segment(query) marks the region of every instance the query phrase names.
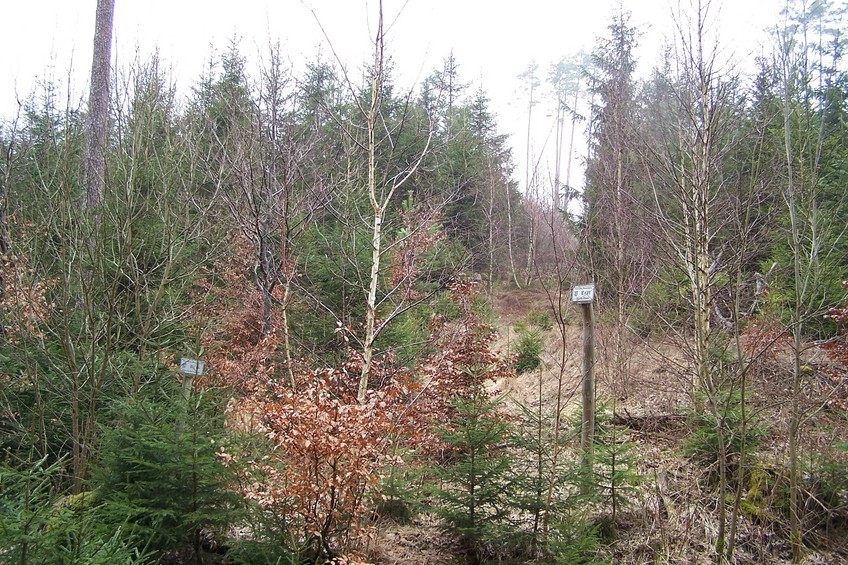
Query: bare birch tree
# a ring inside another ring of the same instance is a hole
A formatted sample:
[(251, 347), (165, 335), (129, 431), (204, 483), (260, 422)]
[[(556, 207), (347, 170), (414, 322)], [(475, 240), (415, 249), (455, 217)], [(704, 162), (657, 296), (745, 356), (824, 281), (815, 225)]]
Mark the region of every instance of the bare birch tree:
[(383, 224), (394, 195), (413, 175), (422, 161), (432, 137), (432, 131), (428, 134), (427, 142), (423, 150), (407, 168), (385, 182), (380, 178), (377, 161), (377, 148), (378, 133), (382, 125), (381, 106), (385, 65), (385, 42), (382, 0), (379, 1), (378, 20), (374, 44), (374, 55), (371, 81), (370, 104), (366, 112), (368, 165), (367, 166), (367, 191), (372, 213), (371, 244), (371, 259), (366, 304), (365, 332), (362, 343), (363, 361), (356, 398), (362, 404), (365, 400), (375, 347), (376, 338), (386, 325), (403, 307), (395, 307), (392, 313), (378, 321), (378, 303), (377, 291), (384, 252), (383, 243)]
[[(716, 292), (720, 285), (719, 274), (723, 272), (730, 253), (727, 238), (722, 236), (732, 221), (732, 213), (726, 203), (729, 187), (726, 162), (731, 151), (738, 142), (739, 105), (735, 78), (719, 60), (717, 39), (713, 37), (716, 20), (710, 3), (698, 0), (676, 14), (677, 38), (674, 47), (674, 75), (670, 82), (671, 104), (658, 127), (667, 131), (651, 142), (648, 172), (653, 194), (656, 225), (660, 231), (663, 247), (687, 286), (691, 323), (678, 338), (685, 351), (690, 365), (689, 380), (690, 392), (697, 413), (708, 413), (715, 424), (719, 478), (719, 496), (722, 501), (728, 482), (727, 446), (729, 441), (724, 423), (727, 395), (727, 383), (723, 376), (721, 347), (724, 329), (718, 326), (714, 318)], [(718, 560), (724, 559), (727, 539), (727, 518), (725, 505), (718, 503), (718, 528), (714, 552)]]
[[(426, 130), (418, 133), (425, 138), (421, 147), (412, 149), (411, 155), (402, 155), (399, 139), (412, 120), (409, 97), (404, 102), (398, 118), (386, 114), (387, 76), (385, 47), (387, 26), (384, 20), (383, 1), (377, 3), (373, 45), (373, 56), (369, 70), (367, 92), (360, 97), (348, 73), (342, 70), (352, 100), (354, 117), (363, 120), (361, 127), (351, 121), (346, 124), (347, 172), (344, 177), (351, 190), (344, 190), (343, 199), (350, 200), (359, 172), (354, 153), (359, 152), (365, 157), (365, 178), (364, 189), (369, 215), (358, 218), (368, 222), (369, 257), (366, 274), (361, 281), (365, 297), (364, 333), (361, 337), (349, 332), (361, 352), (362, 363), (357, 386), (357, 401), (365, 403), (375, 355), (377, 338), (400, 316), (426, 297), (414, 298), (410, 291), (417, 273), (417, 269), (409, 269), (382, 291), (380, 287), (389, 255), (417, 235), (434, 228), (438, 217), (445, 204), (445, 199), (427, 203), (420, 224), (400, 231), (387, 241), (386, 225), (401, 188), (411, 182), (428, 153), (433, 134), (432, 119), (427, 122)], [(336, 59), (341, 63), (341, 58), (324, 32)], [(342, 218), (343, 223), (356, 222), (356, 218)], [(318, 16), (313, 12), (317, 23), (321, 25)], [(348, 261), (355, 262), (355, 258), (348, 256)]]

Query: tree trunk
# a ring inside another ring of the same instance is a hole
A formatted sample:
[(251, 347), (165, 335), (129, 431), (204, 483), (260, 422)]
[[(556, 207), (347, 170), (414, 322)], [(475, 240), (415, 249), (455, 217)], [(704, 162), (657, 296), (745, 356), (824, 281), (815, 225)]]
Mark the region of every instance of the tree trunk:
[[(0, 179), (0, 256), (4, 256), (8, 254), (10, 250), (10, 239), (8, 225), (8, 189), (11, 176), (12, 163), (15, 149), (17, 123), (12, 130), (8, 145), (5, 149), (3, 175)], [(2, 298), (3, 286), (3, 281), (0, 275), (0, 298)]]
[(530, 97), (528, 107), (528, 117), (526, 147), (525, 180), (525, 208), (527, 209), (529, 217), (528, 228), (528, 240), (527, 255), (525, 269), (525, 286), (529, 286), (532, 279), (532, 267), (534, 263), (536, 242), (534, 205), (538, 200), (535, 188), (531, 191), (531, 186), (535, 187), (536, 183), (536, 179), (535, 166), (531, 176), (531, 142), (532, 110), (534, 102), (535, 84), (535, 75), (530, 75)]
[[(0, 262), (5, 262), (9, 260), (10, 250), (11, 245), (8, 224), (8, 189), (14, 152), (16, 126), (12, 129), (12, 134), (8, 145), (5, 149), (3, 175), (0, 179)], [(0, 303), (2, 303), (5, 297), (6, 282), (4, 278), (5, 267), (0, 268)]]
[(487, 292), (491, 298), (493, 291), (494, 263), (494, 228), (495, 177), (491, 158), (490, 156), (488, 162), (489, 184), (490, 192), (487, 212), (488, 230), (488, 269)]
[(382, 2), (380, 2), (379, 20), (375, 45), (375, 55), (371, 91), (371, 104), (367, 118), (368, 134), (368, 191), (373, 213), (372, 236), (372, 253), (368, 292), (366, 303), (366, 325), (363, 346), (363, 358), (357, 397), (358, 403), (364, 403), (374, 350), (374, 343), (376, 336), (376, 308), (377, 290), (381, 260), (381, 248), (383, 216), (385, 211), (384, 205), (389, 200), (378, 199), (376, 172), (376, 131), (382, 85), (383, 57), (383, 33)]
[(791, 227), (790, 241), (793, 254), (793, 268), (795, 292), (791, 324), (793, 368), (791, 406), (788, 434), (788, 447), (790, 483), (790, 542), (794, 562), (799, 562), (802, 555), (802, 542), (800, 528), (800, 499), (799, 495), (800, 483), (798, 468), (798, 434), (800, 426), (800, 413), (799, 400), (801, 384), (801, 359), (803, 332), (803, 323), (801, 305), (803, 298), (801, 278), (802, 274), (801, 255), (802, 251), (798, 215), (797, 191), (794, 180), (793, 156), (789, 102), (789, 93), (787, 84), (784, 114), (785, 144), (787, 164), (787, 202)]
[(509, 262), (513, 280), (516, 287), (521, 288), (517, 275), (514, 258), (513, 243), (513, 239), (512, 234), (513, 228), (512, 209), (509, 182), (504, 183), (506, 193), (507, 215), (507, 238)]
[(570, 201), (572, 192), (570, 180), (574, 148), (574, 142), (578, 115), (577, 111), (577, 107), (580, 91), (580, 82), (578, 81), (575, 91), (572, 112), (572, 116), (570, 138), (567, 161), (566, 165), (565, 186), (567, 192), (566, 197), (566, 204), (564, 208), (567, 214), (568, 208), (568, 204)]
[[(377, 294), (383, 255), (392, 248), (392, 243), (382, 246), (383, 232), (387, 211), (397, 190), (414, 175), (427, 153), (432, 139), (432, 129), (428, 135), (426, 143), (415, 161), (402, 173), (389, 180), (378, 180), (377, 172), (378, 127), (383, 131), (386, 124), (382, 122), (380, 108), (382, 95), (384, 72), (384, 30), (382, 0), (378, 4), (378, 22), (375, 40), (374, 64), (371, 85), (371, 97), (369, 109), (359, 108), (366, 120), (368, 136), (367, 151), (368, 156), (367, 191), (372, 214), (371, 223), (371, 261), (366, 294), (366, 320), (365, 335), (362, 341), (362, 364), (357, 393), (357, 400), (364, 404), (375, 351), (374, 343), (379, 335), (394, 319), (405, 311), (404, 303), (409, 304), (409, 297), (398, 297), (398, 290), (388, 291), (390, 295), (394, 294), (400, 303), (387, 310), (383, 319), (378, 322), (378, 305)], [(388, 143), (393, 144), (395, 140), (389, 139)]]
[(105, 189), (105, 157), (108, 132), (109, 104), (110, 90), (109, 86), (113, 19), (115, 0), (98, 0), (97, 4), (89, 101), (88, 106), (88, 133), (83, 175), (83, 185), (85, 189), (83, 209), (93, 209), (99, 207), (103, 200)]

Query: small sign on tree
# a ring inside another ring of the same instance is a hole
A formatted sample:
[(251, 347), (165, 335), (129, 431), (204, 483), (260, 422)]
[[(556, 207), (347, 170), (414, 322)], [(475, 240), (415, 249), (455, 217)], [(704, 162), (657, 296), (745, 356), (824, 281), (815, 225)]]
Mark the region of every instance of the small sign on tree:
[(594, 284), (586, 284), (573, 287), (572, 292), (572, 302), (582, 304), (590, 303), (593, 302), (595, 286)]

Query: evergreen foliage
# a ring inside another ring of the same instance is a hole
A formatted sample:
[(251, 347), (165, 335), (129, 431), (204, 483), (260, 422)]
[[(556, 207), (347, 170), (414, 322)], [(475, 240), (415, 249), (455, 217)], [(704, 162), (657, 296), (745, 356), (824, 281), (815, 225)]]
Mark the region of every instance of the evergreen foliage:
[(811, 494), (816, 502), (811, 510), (811, 522), (824, 527), (828, 530), (837, 530), (848, 525), (848, 442), (838, 440), (817, 455), (811, 466)]
[(592, 480), (593, 497), (601, 504), (610, 511), (610, 521), (613, 531), (620, 511), (630, 505), (641, 479), (636, 468), (636, 456), (633, 450), (634, 445), (630, 440), (626, 431), (617, 426), (613, 419), (613, 414), (600, 405), (595, 419), (596, 429), (594, 436), (594, 476)]
[[(513, 510), (523, 514), (530, 525), (522, 534), (528, 541), (529, 548), (536, 553), (547, 553), (553, 551), (551, 532), (557, 529), (556, 524), (565, 518), (566, 512), (582, 499), (576, 492), (573, 471), (573, 459), (567, 449), (580, 432), (555, 434), (556, 415), (541, 400), (533, 402), (536, 406), (519, 405), (522, 417), (515, 427), (511, 442), (518, 451), (513, 468), (514, 485)], [(554, 445), (558, 439), (559, 445)], [(554, 458), (555, 451), (558, 455)]]
[(400, 524), (407, 524), (426, 507), (421, 498), (424, 496), (423, 478), (428, 469), (416, 461), (415, 452), (395, 456), (396, 463), (390, 467), (379, 488), (380, 494), (380, 499), (377, 503), (376, 508), (381, 518), (385, 517)]
[(724, 455), (728, 465), (728, 469), (732, 471), (736, 470), (744, 449), (745, 454), (755, 453), (758, 446), (766, 436), (764, 427), (749, 417), (743, 422), (740, 396), (738, 392), (723, 390), (718, 393), (719, 400), (713, 408), (699, 412), (689, 411), (692, 430), (684, 445), (684, 453), (698, 462), (710, 471), (710, 476), (715, 479), (718, 472), (716, 465), (720, 457), (718, 431), (723, 434)]
[(105, 429), (102, 435), (100, 463), (93, 482), (102, 504), (101, 520), (116, 527), (125, 524), (133, 525), (125, 532), (130, 545), (149, 549), (161, 557), (170, 551), (202, 563), (202, 554), (221, 544), (230, 527), (243, 516), (243, 500), (236, 490), (236, 470), (224, 464), (233, 447), (222, 424), (222, 413), (211, 392), (184, 398), (176, 386), (165, 386), (154, 392), (143, 391), (138, 397), (119, 402), (114, 409), (114, 425)]
[(64, 469), (60, 461), (48, 466), (46, 457), (31, 464), (11, 461), (8, 457), (0, 465), (0, 562), (19, 565), (82, 563), (97, 565), (126, 565), (146, 562), (144, 556), (124, 539), (124, 531), (132, 528), (132, 524), (103, 524), (100, 520), (97, 495), (91, 491), (72, 496), (55, 494), (56, 475)]
[(556, 535), (551, 537), (549, 544), (549, 550), (552, 562), (561, 565), (601, 565), (612, 561), (603, 557), (601, 538), (597, 527), (584, 512), (576, 511), (566, 515), (555, 524), (554, 530)]
[[(453, 427), (441, 429), (440, 435), (453, 452), (453, 460), (432, 470), (440, 482), (433, 486), (433, 495), (438, 504), (434, 509), (461, 538), (474, 562), (483, 564), (489, 554), (499, 555), (513, 530), (510, 520), (511, 497), (513, 492), (513, 481), (510, 471), (512, 459), (504, 450), (504, 442), (508, 436), (508, 424), (496, 410), (499, 401), (490, 399), (484, 388), (478, 384), (468, 397), (457, 400), (454, 405), (457, 412)], [(471, 368), (472, 373), (478, 373), (481, 368)]]
[(514, 346), (514, 350), (516, 357), (514, 367), (518, 374), (528, 373), (537, 369), (541, 364), (541, 360), (540, 356), (543, 348), (543, 338), (542, 329), (532, 326), (521, 326), (515, 328), (518, 332), (518, 338)]

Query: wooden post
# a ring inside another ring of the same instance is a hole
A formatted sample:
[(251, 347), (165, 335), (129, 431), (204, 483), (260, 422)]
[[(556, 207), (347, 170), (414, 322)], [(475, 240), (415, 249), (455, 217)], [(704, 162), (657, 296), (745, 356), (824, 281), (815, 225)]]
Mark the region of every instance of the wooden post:
[(582, 396), (583, 410), (581, 436), (582, 462), (588, 477), (592, 470), (592, 462), (595, 419), (595, 390), (594, 367), (594, 325), (593, 306), (590, 302), (581, 304), (583, 315), (583, 379)]
[(181, 387), (183, 397), (187, 402), (190, 397), (193, 385), (194, 375), (184, 374), (183, 376), (182, 389)]
[(593, 450), (595, 415), (594, 345), (594, 316), (593, 312), (594, 284), (574, 286), (572, 293), (572, 302), (580, 304), (583, 314), (583, 381), (582, 396), (583, 410), (581, 432), (581, 441), (582, 463), (587, 478), (591, 477), (593, 466)]

